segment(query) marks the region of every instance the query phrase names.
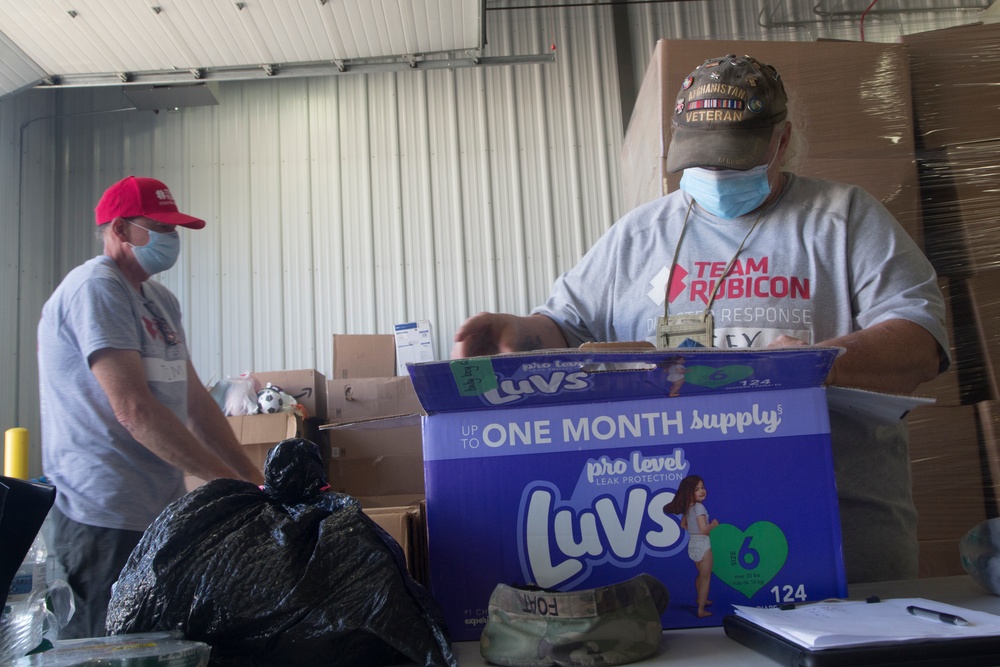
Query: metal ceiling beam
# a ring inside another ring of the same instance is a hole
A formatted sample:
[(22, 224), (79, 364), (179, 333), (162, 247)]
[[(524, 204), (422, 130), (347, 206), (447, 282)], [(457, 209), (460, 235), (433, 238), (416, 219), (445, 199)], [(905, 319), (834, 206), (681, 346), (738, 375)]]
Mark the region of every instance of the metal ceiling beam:
[(422, 59), (418, 57), (407, 58), (386, 62), (364, 62), (348, 61), (315, 63), (267, 64), (251, 67), (225, 68), (203, 68), (194, 73), (188, 70), (63, 75), (59, 77), (49, 77), (36, 87), (53, 89), (102, 86), (159, 85), (212, 81), (216, 82), (276, 78), (290, 78), (379, 73), (384, 72), (449, 69), (484, 66), (554, 63), (555, 54), (532, 55), (483, 57), (476, 55), (458, 58)]
[(571, 8), (605, 6), (621, 4), (626, 5), (664, 4), (703, 1), (705, 0), (580, 0), (568, 2), (560, 2), (556, 3), (549, 0), (540, 0), (540, 4), (528, 4), (485, 7), (489, 11), (530, 10), (547, 10), (561, 8)]
[(820, 18), (812, 19), (797, 19), (775, 20), (780, 8), (785, 4), (786, 0), (764, 0), (761, 10), (758, 15), (758, 25), (764, 29), (795, 27), (819, 24), (827, 24), (833, 21), (853, 21), (859, 19), (864, 15), (897, 15), (946, 12), (983, 11), (990, 5), (990, 0), (971, 0), (967, 3), (959, 4), (937, 4), (931, 3), (927, 6), (897, 7), (886, 8), (884, 4), (875, 10), (875, 2), (863, 3), (856, 8), (837, 11), (824, 9), (829, 0), (820, 0), (812, 9), (812, 14)]

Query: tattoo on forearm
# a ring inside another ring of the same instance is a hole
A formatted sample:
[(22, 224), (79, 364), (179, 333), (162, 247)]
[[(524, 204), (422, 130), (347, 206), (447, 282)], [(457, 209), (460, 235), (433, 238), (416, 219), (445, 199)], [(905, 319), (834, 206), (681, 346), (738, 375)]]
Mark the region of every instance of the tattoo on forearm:
[(542, 349), (542, 341), (540, 336), (525, 336), (518, 346), (518, 351), (526, 351)]

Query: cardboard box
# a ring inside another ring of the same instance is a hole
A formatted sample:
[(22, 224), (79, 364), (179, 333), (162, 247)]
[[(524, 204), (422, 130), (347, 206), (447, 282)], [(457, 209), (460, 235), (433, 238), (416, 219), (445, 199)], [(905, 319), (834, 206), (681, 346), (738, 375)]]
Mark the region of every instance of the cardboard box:
[(395, 350), (395, 338), (393, 334), (358, 335), (348, 334), (333, 334), (333, 379), (349, 379), (379, 377), (390, 377), (396, 375)]
[(326, 390), (327, 405), (326, 409), (328, 420), (337, 422), (350, 421), (395, 415), (418, 413), (420, 408), (410, 377), (406, 375), (397, 377), (363, 378), (347, 380), (328, 380)]
[(967, 574), (962, 565), (958, 539), (951, 539), (947, 540), (921, 541), (917, 544), (919, 548), (918, 574), (919, 578), (965, 575)]
[(389, 508), (406, 507), (420, 505), (424, 504), (425, 496), (422, 494), (398, 494), (394, 495), (372, 496), (354, 496), (357, 501), (361, 504), (363, 508), (375, 508), (380, 509)]
[(917, 536), (919, 541), (951, 540), (955, 542), (976, 524), (987, 518), (987, 492), (984, 474), (989, 475), (982, 459), (976, 406), (945, 407), (941, 406), (927, 406), (912, 410), (907, 418), (914, 504), (918, 512)]
[(1000, 270), (990, 270), (977, 273), (968, 280), (969, 294), (976, 326), (979, 334), (979, 340), (984, 366), (984, 372), (990, 393), (990, 398), (994, 400), (1000, 399)]
[(789, 348), (759, 351), (685, 350), (685, 382), (678, 397), (668, 398), (667, 368), (676, 362), (677, 351), (631, 352), (554, 351), (427, 363), (408, 367), (426, 416), (422, 418), (431, 587), (453, 640), (476, 640), (482, 631), (489, 596), (497, 583), (530, 583), (561, 590), (588, 589), (648, 572), (663, 581), (672, 596), (662, 620), (665, 627), (720, 625), (723, 612), (701, 620), (695, 614), (695, 566), (687, 554), (688, 534), (680, 526), (681, 517), (664, 511), (688, 473), (702, 477), (708, 492), (705, 508), (721, 524), (710, 533), (715, 566), (710, 596), (719, 611), (731, 604), (768, 605), (845, 596), (846, 588), (824, 381), (837, 348)]
[[(389, 456), (422, 456), (422, 434), (419, 421), (412, 418), (405, 419), (381, 419), (343, 424), (331, 423), (320, 427), (326, 432), (331, 445), (339, 447), (342, 451), (341, 458), (375, 458)], [(387, 495), (382, 493), (365, 495)]]
[(983, 439), (983, 457), (989, 472), (989, 481), (986, 492), (988, 503), (988, 515), (992, 518), (1000, 515), (1000, 460), (1000, 402), (994, 401), (982, 401), (976, 405), (979, 423)]
[(376, 423), (339, 425), (333, 424), (324, 426), (331, 448), (339, 453), (339, 457), (331, 457), (328, 468), (328, 475), (331, 486), (336, 490), (356, 497), (373, 496), (416, 495), (423, 496), (425, 491), (421, 427), (415, 422)]
[(286, 393), (294, 397), (305, 409), (307, 416), (326, 417), (327, 404), (326, 393), (326, 379), (324, 375), (314, 369), (292, 370), (252, 373), (253, 377), (257, 380), (262, 388), (269, 383), (279, 387)]
[[(936, 398), (936, 405), (956, 406), (963, 404), (963, 394), (959, 370), (961, 362), (958, 350), (961, 341), (956, 335), (952, 303), (953, 299), (950, 282), (946, 277), (938, 280), (944, 298), (945, 308), (945, 322), (950, 348), (952, 363), (948, 370), (940, 374), (930, 381), (918, 386), (916, 393), (921, 395)], [(956, 293), (955, 298), (961, 296)]]
[[(339, 456), (331, 457), (328, 472), (331, 485), (338, 491), (357, 497), (412, 495), (424, 496), (422, 437), (419, 421), (411, 416), (421, 410), (409, 376), (328, 381), (329, 414), (334, 421), (322, 426), (331, 447)], [(411, 415), (405, 419), (386, 419), (398, 415)]]
[(226, 417), (234, 433), (249, 457), (259, 469), (263, 470), (268, 451), (276, 444), (288, 438), (305, 437), (305, 422), (300, 416), (290, 412)]
[[(973, 291), (978, 293), (977, 301), (983, 302), (983, 291), (992, 289), (988, 271), (984, 273), (984, 278), (977, 281), (978, 285), (974, 289), (968, 277), (961, 278), (957, 277), (947, 279), (947, 289), (945, 293), (951, 316), (948, 333), (951, 341), (953, 363), (952, 367), (958, 374), (960, 405), (974, 405), (993, 396), (986, 357), (985, 344), (979, 322), (980, 318), (973, 300)], [(997, 276), (997, 284), (1000, 285), (1000, 272), (995, 272)]]
[(365, 514), (386, 531), (399, 545), (405, 558), (407, 569), (413, 579), (425, 587), (427, 583), (426, 530), (426, 518), (424, 504), (419, 500), (405, 506), (375, 507), (369, 506), (362, 502), (362, 508)]
[(916, 169), (908, 63), (903, 45), (847, 42), (773, 42), (689, 40), (659, 40), (647, 68), (626, 133), (621, 152), (625, 204), (629, 209), (677, 189), (681, 173), (667, 174), (666, 163), (671, 121), (682, 80), (706, 59), (727, 54), (748, 54), (777, 68), (805, 123), (806, 156), (794, 172), (861, 186), (881, 201), (919, 245), (923, 243), (919, 183)]
[(421, 456), (386, 455), (371, 458), (335, 458), (330, 461), (328, 478), (334, 490), (351, 496), (414, 495), (424, 495), (425, 487), (423, 476), (420, 472), (422, 464)]
[(1000, 24), (962, 26), (907, 35), (901, 38), (908, 55), (916, 129), (923, 148), (930, 149), (978, 141), (1000, 139), (1000, 127), (995, 120), (1000, 104), (1000, 88), (996, 84), (996, 66), (1000, 59)]
[(1000, 208), (1000, 139), (952, 146), (935, 151), (926, 151), (921, 158), (922, 178), (924, 193), (924, 214), (928, 256), (940, 273), (961, 275), (973, 271), (986, 270), (1000, 266), (1000, 241), (997, 237), (997, 212)]
[[(283, 440), (296, 437), (308, 437), (306, 421), (294, 413), (285, 412), (276, 414), (233, 416), (225, 417), (245, 452), (258, 469), (263, 470), (267, 455), (270, 449)], [(204, 484), (205, 480), (185, 473), (184, 479), (186, 491), (190, 491)]]
[(304, 431), (304, 420), (294, 412), (282, 412), (278, 413), (225, 417), (240, 443), (246, 445), (276, 443), (288, 438), (301, 437)]
[(396, 351), (397, 375), (405, 376), (407, 372), (406, 365), (410, 363), (417, 363), (435, 360), (432, 335), (430, 322), (426, 319), (421, 321), (400, 324), (396, 324), (394, 333)]

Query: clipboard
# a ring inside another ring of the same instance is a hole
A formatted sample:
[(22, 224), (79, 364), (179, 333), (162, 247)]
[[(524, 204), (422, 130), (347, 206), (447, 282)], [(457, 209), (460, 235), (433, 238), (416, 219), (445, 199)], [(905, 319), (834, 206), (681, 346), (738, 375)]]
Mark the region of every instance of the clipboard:
[(723, 618), (723, 628), (728, 637), (788, 667), (907, 667), (914, 665), (925, 667), (952, 667), (958, 663), (966, 667), (988, 667), (1000, 664), (1000, 636), (909, 641), (813, 650), (803, 647), (744, 618), (734, 615), (728, 615)]

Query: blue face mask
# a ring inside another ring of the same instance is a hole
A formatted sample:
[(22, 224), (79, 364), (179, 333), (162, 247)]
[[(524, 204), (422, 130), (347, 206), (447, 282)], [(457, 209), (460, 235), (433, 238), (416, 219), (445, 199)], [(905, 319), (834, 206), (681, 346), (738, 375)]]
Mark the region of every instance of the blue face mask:
[(767, 172), (769, 165), (759, 165), (745, 171), (733, 170), (714, 170), (702, 168), (688, 168), (684, 170), (679, 186), (692, 197), (703, 209), (720, 218), (730, 219), (746, 214), (760, 206), (770, 194), (770, 188)]
[[(153, 231), (147, 229), (149, 240), (147, 244), (143, 246), (132, 245), (133, 253), (141, 268), (150, 276), (169, 269), (174, 265), (179, 255), (180, 249), (179, 234), (175, 231), (167, 233), (161, 233)], [(134, 226), (141, 227), (130, 221), (126, 221)]]

